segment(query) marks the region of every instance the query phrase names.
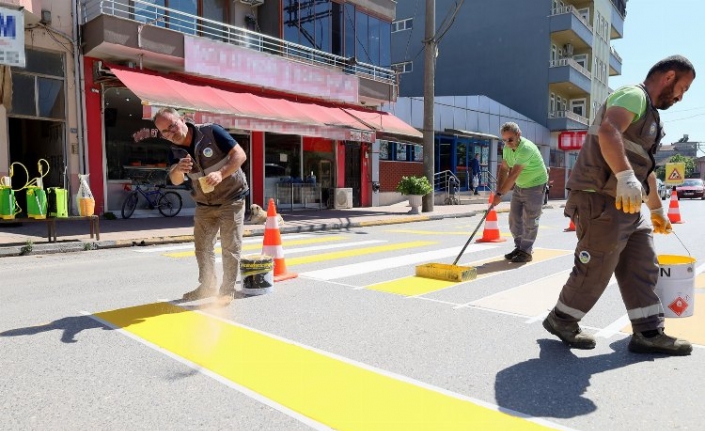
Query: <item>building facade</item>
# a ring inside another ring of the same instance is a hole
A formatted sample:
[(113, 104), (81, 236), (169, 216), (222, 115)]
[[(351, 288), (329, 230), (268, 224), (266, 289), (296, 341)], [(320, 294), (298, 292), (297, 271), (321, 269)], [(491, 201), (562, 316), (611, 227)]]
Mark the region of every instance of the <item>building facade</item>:
[[(22, 41), (22, 62), (2, 67), (3, 97), (0, 116), (0, 175), (12, 174), (13, 188), (19, 189), (32, 178), (45, 174), (44, 187), (64, 186), (73, 197), (78, 187), (78, 173), (89, 174), (98, 213), (120, 210), (125, 184), (133, 181), (164, 182), (168, 145), (153, 128), (150, 117), (161, 106), (175, 106), (195, 121), (221, 122), (248, 152), (247, 170), (253, 192), (250, 201), (264, 205), (270, 197), (291, 204), (328, 205), (336, 188), (345, 188), (350, 198), (340, 205), (370, 205), (371, 199), (369, 156), (373, 142), (387, 135), (420, 140), (420, 133), (387, 113), (375, 111), (376, 107), (397, 97), (396, 75), (390, 69), (390, 30), (396, 6), (395, 1), (237, 2), (225, 0), (169, 1), (123, 0), (105, 1), (9, 0), (0, 2), (3, 37)], [(47, 160), (49, 167), (35, 173), (39, 159)], [(10, 168), (21, 164), (29, 170)]]
[[(80, 81), (79, 50), (76, 43), (75, 30), (75, 10), (71, 1), (32, 0), (1, 0), (0, 5), (1, 33), (3, 40), (0, 70), (3, 97), (0, 106), (0, 176), (12, 175), (11, 181), (19, 205), (25, 213), (25, 190), (20, 190), (35, 178), (42, 177), (44, 187), (61, 187), (76, 191), (78, 187), (78, 173), (84, 171), (84, 154), (83, 125), (80, 108), (82, 99)], [(18, 46), (16, 50), (11, 47), (12, 42), (17, 42)]]
[(390, 30), (397, 4), (393, 0), (301, 1), (261, 1), (201, 0), (194, 1), (86, 0), (82, 4), (80, 19), (84, 60), (88, 163), (98, 211), (120, 211), (126, 182), (136, 181), (158, 182), (166, 167), (168, 147), (150, 120), (158, 108), (173, 106), (195, 122), (214, 122), (224, 126), (245, 150), (249, 159), (244, 167), (252, 190), (250, 202), (264, 206), (272, 197), (282, 206), (371, 206), (372, 186), (369, 159), (372, 146), (380, 138), (419, 139), (422, 134), (391, 114), (375, 110), (380, 104), (396, 100), (398, 88), (391, 65)]
[[(552, 167), (551, 179), (557, 182), (568, 174), (589, 124), (610, 91), (608, 84), (609, 77), (621, 74), (622, 59), (609, 42), (622, 37), (627, 0), (498, 0), (494, 1), (466, 0), (447, 29), (443, 18), (453, 16), (456, 1), (436, 0), (437, 28), (441, 29), (436, 68), (435, 97), (450, 97), (462, 95), (484, 95), (540, 124), (550, 130), (550, 141), (537, 143), (551, 147), (546, 161)], [(424, 36), (424, 9), (413, 2), (399, 2), (397, 9), (397, 17), (392, 26), (392, 67), (399, 73), (400, 97), (423, 97), (424, 56), (419, 54)], [(564, 193), (555, 186), (551, 193)]]

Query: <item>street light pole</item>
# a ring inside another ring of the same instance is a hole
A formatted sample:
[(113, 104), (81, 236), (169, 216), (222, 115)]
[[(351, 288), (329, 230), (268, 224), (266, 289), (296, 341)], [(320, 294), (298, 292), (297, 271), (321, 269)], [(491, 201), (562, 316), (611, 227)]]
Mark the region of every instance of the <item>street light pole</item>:
[[(434, 94), (436, 47), (435, 34), (435, 0), (426, 0), (425, 27), (425, 38), (424, 43), (425, 47), (424, 80), (424, 108), (423, 131), (423, 148), (424, 174), (431, 184), (434, 185), (434, 170), (435, 166), (434, 145)], [(432, 212), (434, 208), (434, 191), (424, 196), (422, 202), (422, 212)]]

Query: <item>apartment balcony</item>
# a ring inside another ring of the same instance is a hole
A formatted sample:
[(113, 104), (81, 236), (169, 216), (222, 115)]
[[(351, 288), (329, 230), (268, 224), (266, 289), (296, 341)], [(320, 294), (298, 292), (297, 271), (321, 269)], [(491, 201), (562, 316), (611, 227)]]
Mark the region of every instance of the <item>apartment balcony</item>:
[(623, 37), (624, 24), (624, 20), (626, 16), (626, 0), (612, 0), (611, 22), (610, 37), (612, 39), (619, 39)]
[(587, 130), (589, 123), (589, 119), (587, 118), (566, 110), (567, 111), (559, 111), (549, 112), (547, 128), (552, 131), (565, 130)]
[(623, 61), (621, 57), (618, 53), (614, 47), (610, 47), (609, 66), (609, 76), (621, 75), (621, 70)]
[[(398, 89), (395, 72), (391, 69), (354, 61), (347, 58), (293, 43), (239, 27), (185, 13), (172, 8), (161, 7), (148, 0), (83, 0), (81, 14), (83, 54), (87, 56), (118, 64), (128, 64), (134, 67), (204, 76), (208, 78), (231, 81), (240, 84), (335, 101), (374, 106), (397, 99)], [(332, 91), (307, 94), (300, 88), (320, 81), (319, 86), (328, 85)], [(303, 85), (282, 85), (279, 81), (292, 75), (300, 76)], [(206, 64), (198, 58), (210, 54), (211, 63)], [(249, 73), (242, 69), (244, 65), (250, 69)]]
[(577, 98), (590, 94), (592, 86), (592, 74), (571, 58), (564, 58), (557, 60), (551, 61), (549, 71), (549, 85), (553, 91), (564, 95), (570, 98)]
[(589, 22), (579, 13), (575, 7), (569, 5), (553, 9), (550, 18), (550, 23), (551, 39), (561, 45), (571, 44), (577, 49), (591, 49), (593, 45), (593, 29)]

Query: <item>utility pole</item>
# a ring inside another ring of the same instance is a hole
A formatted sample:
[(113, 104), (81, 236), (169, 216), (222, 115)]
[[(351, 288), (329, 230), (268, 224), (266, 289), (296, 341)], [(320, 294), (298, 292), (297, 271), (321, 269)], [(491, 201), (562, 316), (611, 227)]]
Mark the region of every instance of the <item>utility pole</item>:
[[(435, 39), (435, 0), (426, 0), (425, 27), (425, 38), (424, 43), (425, 47), (424, 82), (424, 108), (423, 131), (423, 150), (424, 174), (431, 184), (434, 185), (435, 154), (434, 133), (434, 102), (435, 80), (436, 40)], [(434, 208), (434, 191), (424, 196), (422, 202), (422, 212), (432, 212)]]

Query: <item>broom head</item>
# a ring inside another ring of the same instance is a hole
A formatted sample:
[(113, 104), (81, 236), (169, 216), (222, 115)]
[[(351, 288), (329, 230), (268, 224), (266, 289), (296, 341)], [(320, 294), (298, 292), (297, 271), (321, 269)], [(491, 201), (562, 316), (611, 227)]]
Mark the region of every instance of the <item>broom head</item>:
[(416, 276), (419, 277), (435, 279), (456, 282), (461, 282), (473, 280), (477, 277), (477, 270), (475, 267), (438, 263), (431, 263), (427, 264), (416, 266)]

